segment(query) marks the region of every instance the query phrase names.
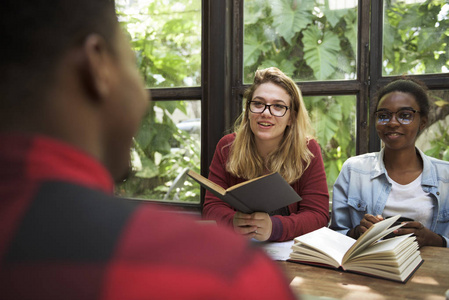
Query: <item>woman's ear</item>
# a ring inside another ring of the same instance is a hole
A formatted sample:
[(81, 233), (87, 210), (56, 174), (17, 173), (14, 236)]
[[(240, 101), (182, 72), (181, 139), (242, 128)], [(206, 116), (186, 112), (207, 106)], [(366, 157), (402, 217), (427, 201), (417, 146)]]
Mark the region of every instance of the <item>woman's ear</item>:
[(428, 117), (426, 116), (422, 117), (421, 116), (420, 127), (419, 126), (420, 131), (421, 131), (425, 129), (427, 125), (428, 119)]

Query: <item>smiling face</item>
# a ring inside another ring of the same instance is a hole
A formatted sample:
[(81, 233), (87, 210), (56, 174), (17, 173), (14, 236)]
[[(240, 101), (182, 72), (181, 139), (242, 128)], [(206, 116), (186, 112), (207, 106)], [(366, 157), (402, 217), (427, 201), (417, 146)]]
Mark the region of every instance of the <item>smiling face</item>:
[[(257, 148), (261, 154), (270, 152), (276, 148), (280, 143), (283, 137), (286, 127), (291, 124), (291, 118), (290, 109), (287, 110), (286, 114), (282, 117), (276, 117), (270, 114), (268, 107), (262, 114), (252, 113), (250, 110), (248, 116), (251, 130), (254, 135)], [(276, 104), (284, 105), (290, 108), (291, 102), (291, 98), (287, 92), (281, 87), (271, 82), (267, 82), (260, 85), (254, 92), (251, 100), (271, 105)]]
[(394, 91), (383, 96), (378, 105), (377, 110), (387, 110), (391, 112), (396, 112), (402, 109), (413, 109), (417, 111), (414, 115), (413, 121), (409, 124), (404, 125), (398, 122), (397, 114), (393, 115), (389, 122), (384, 125), (379, 124), (376, 119), (376, 129), (380, 139), (385, 143), (386, 150), (400, 150), (404, 149), (415, 148), (415, 143), (419, 131), (425, 127), (427, 121), (427, 117), (422, 117), (419, 112), (420, 108), (414, 96), (409, 93)]

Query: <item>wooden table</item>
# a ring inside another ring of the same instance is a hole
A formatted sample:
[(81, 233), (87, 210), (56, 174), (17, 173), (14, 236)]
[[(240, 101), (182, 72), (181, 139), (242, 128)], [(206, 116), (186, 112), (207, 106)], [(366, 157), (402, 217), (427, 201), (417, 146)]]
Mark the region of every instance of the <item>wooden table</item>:
[(336, 270), (317, 267), (288, 262), (278, 262), (290, 281), (293, 290), (304, 299), (359, 299), (363, 300), (380, 299), (424, 299), (428, 300), (445, 299), (445, 293), (449, 288), (449, 248), (428, 247), (424, 247), (420, 249), (424, 262), (406, 284), (371, 277), (343, 272)]

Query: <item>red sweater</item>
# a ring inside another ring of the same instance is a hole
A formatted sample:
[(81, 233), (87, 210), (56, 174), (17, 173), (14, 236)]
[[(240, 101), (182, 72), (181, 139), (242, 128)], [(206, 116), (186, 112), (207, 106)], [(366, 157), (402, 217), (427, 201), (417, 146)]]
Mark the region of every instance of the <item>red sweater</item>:
[[(324, 166), (319, 145), (315, 140), (309, 140), (308, 147), (314, 156), (309, 166), (298, 180), (291, 185), (296, 192), (302, 197), (302, 201), (289, 205), (288, 207), (290, 214), (287, 216), (276, 215), (271, 217), (273, 229), (269, 241), (282, 241), (291, 240), (296, 237), (328, 225), (329, 219), (329, 197)], [(218, 184), (224, 188), (228, 188), (246, 180), (235, 177), (226, 171), (226, 164), (229, 156), (230, 148), (235, 138), (235, 134), (228, 134), (221, 139), (217, 145), (213, 159), (210, 168), (209, 179)], [(216, 220), (218, 223), (232, 228), (235, 211), (231, 206), (217, 198), (211, 192), (206, 192), (205, 200), (203, 210), (203, 216), (205, 219)]]
[(93, 158), (70, 146), (48, 138), (0, 134), (0, 298), (5, 300), (14, 299), (84, 299), (124, 299), (128, 300), (139, 299), (295, 299), (287, 283), (275, 264), (261, 252), (250, 247), (246, 241), (232, 232), (215, 226), (201, 225), (184, 216), (167, 212), (150, 205), (142, 205), (129, 200), (115, 198), (111, 195), (113, 184), (108, 172)]

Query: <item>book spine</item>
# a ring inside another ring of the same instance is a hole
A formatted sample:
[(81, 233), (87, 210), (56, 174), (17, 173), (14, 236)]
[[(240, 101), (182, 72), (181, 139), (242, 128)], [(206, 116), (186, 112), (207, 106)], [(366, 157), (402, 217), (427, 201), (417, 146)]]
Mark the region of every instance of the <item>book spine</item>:
[(223, 200), (228, 203), (232, 206), (239, 211), (244, 213), (249, 214), (254, 212), (255, 211), (251, 209), (236, 197), (233, 194), (231, 190), (224, 195)]

